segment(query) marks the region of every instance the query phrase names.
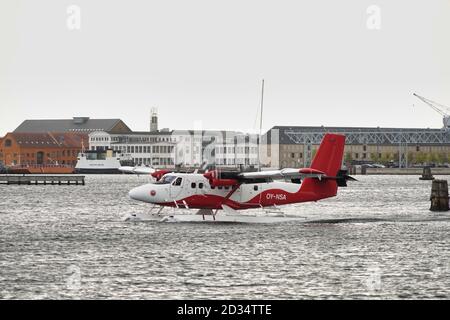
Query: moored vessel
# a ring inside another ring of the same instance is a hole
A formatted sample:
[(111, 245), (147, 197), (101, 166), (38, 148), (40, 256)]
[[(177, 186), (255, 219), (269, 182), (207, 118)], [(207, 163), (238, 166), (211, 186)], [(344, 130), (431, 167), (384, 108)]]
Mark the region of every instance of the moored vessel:
[(77, 163), (75, 167), (76, 173), (91, 174), (115, 174), (120, 173), (119, 168), (123, 166), (134, 166), (132, 157), (128, 154), (118, 153), (113, 150), (109, 149), (107, 150), (93, 150), (82, 152), (78, 155)]

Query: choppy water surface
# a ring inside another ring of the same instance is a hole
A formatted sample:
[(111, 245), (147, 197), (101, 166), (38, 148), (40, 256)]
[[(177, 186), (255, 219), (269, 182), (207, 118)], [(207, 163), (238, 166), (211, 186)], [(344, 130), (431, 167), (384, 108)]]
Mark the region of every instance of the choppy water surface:
[(316, 220), (312, 222), (297, 221), (272, 224), (218, 224), (138, 222), (124, 221), (124, 217), (133, 213), (145, 213), (150, 206), (127, 199), (128, 190), (145, 182), (145, 177), (119, 175), (115, 176), (87, 176), (86, 186), (0, 186), (0, 299), (28, 298), (35, 299), (111, 298), (154, 299), (236, 299), (369, 298), (450, 298), (450, 213), (436, 214), (429, 211), (430, 182), (418, 180), (418, 176), (358, 176), (360, 181), (340, 190), (338, 197), (320, 202), (286, 206), (284, 212)]

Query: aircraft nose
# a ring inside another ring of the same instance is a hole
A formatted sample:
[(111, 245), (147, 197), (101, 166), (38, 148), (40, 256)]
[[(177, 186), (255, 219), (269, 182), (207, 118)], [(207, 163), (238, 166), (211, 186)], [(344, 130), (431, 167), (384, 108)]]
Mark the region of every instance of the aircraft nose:
[(129, 193), (129, 197), (134, 200), (143, 201), (145, 201), (146, 196), (145, 187), (143, 186), (132, 189)]

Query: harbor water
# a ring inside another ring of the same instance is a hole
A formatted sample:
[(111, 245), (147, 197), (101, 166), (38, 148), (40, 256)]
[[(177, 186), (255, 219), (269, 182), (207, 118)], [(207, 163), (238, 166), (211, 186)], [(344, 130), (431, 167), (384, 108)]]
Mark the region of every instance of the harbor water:
[(414, 299), (450, 299), (450, 212), (439, 213), (429, 212), (431, 181), (419, 181), (418, 176), (358, 176), (359, 182), (349, 182), (349, 187), (340, 189), (337, 197), (319, 202), (291, 205), (282, 208), (285, 214), (305, 219), (285, 222), (260, 224), (232, 223), (161, 223), (156, 219), (133, 221), (125, 219), (133, 214), (145, 214), (151, 206), (130, 200), (127, 195), (129, 190), (148, 181), (148, 177), (128, 175), (87, 175), (85, 186), (0, 185), (0, 299), (370, 299)]

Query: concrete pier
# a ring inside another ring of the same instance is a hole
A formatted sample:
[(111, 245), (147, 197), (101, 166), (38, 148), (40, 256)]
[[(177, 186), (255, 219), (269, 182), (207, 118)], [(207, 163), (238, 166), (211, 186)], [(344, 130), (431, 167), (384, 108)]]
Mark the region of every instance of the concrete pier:
[[(421, 176), (423, 173), (423, 168), (366, 168), (366, 175), (414, 175)], [(450, 168), (431, 168), (433, 176), (440, 175), (450, 175)], [(351, 174), (361, 174), (361, 170), (355, 170), (355, 173)]]
[(448, 185), (447, 180), (433, 180), (432, 184), (431, 197), (430, 195), (431, 205), (430, 210), (433, 211), (449, 211), (449, 204)]
[(73, 175), (19, 175), (0, 175), (0, 184), (13, 185), (11, 184), (20, 185), (36, 185), (41, 184), (48, 185), (46, 184), (57, 185), (85, 185), (85, 176)]

